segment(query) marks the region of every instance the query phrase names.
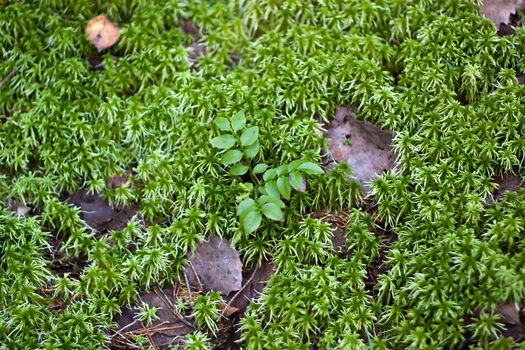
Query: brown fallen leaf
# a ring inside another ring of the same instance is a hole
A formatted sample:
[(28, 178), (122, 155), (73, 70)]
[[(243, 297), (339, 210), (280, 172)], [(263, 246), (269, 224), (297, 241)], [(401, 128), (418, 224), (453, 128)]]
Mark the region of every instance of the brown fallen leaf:
[(133, 204), (125, 207), (111, 207), (99, 194), (89, 194), (86, 190), (82, 190), (72, 195), (68, 200), (68, 202), (80, 208), (81, 212), (80, 217), (92, 228), (99, 233), (104, 233), (110, 231), (123, 229), (127, 224), (135, 215), (137, 211), (137, 206)]
[[(151, 292), (144, 292), (140, 293), (140, 301), (136, 302), (129, 307), (123, 307), (122, 314), (113, 320), (119, 328), (111, 330), (111, 348), (117, 349), (126, 348), (126, 340), (136, 335), (141, 335), (146, 336), (153, 341), (151, 345), (158, 349), (171, 349), (172, 346), (179, 345), (184, 336), (194, 331), (190, 316), (179, 314), (176, 310), (177, 299), (173, 297), (174, 293), (174, 288), (173, 286), (162, 289), (156, 286)], [(138, 307), (142, 302), (151, 307), (157, 308), (156, 316), (159, 318), (153, 321), (151, 325), (146, 327), (141, 323), (136, 321), (138, 316)]]
[(520, 305), (513, 303), (506, 303), (496, 307), (495, 312), (501, 315), (500, 321), (504, 323), (513, 325), (521, 323), (520, 318)]
[(352, 173), (359, 181), (365, 192), (369, 190), (369, 182), (394, 166), (395, 157), (391, 146), (393, 138), (393, 133), (379, 128), (370, 123), (357, 120), (354, 113), (351, 109), (347, 108), (337, 107), (335, 119), (327, 127), (326, 135), (329, 141), (329, 145), (330, 151), (334, 159), (339, 162), (346, 162), (352, 166)]
[(510, 23), (510, 16), (520, 10), (525, 10), (525, 0), (484, 0), (480, 7), (481, 12), (495, 24), (498, 29), (500, 29), (502, 24), (506, 25)]
[(129, 178), (131, 174), (127, 172), (125, 173), (115, 173), (109, 178), (107, 182), (107, 186), (110, 188), (117, 187), (121, 187), (125, 185), (128, 181)]
[(24, 216), (28, 215), (31, 211), (31, 207), (24, 205), (21, 200), (17, 199), (16, 199), (11, 202), (9, 206), (11, 211), (17, 216)]
[(222, 314), (223, 316), (228, 317), (232, 315), (241, 311), (239, 308), (229, 305), (228, 305), (223, 309)]
[(229, 242), (215, 235), (211, 235), (208, 241), (200, 243), (197, 247), (194, 253), (189, 256), (189, 262), (185, 269), (190, 283), (195, 285), (202, 284), (205, 291), (213, 290), (222, 292), (225, 296), (240, 289), (242, 285), (242, 263), (238, 252), (232, 248)]
[(93, 18), (89, 21), (85, 29), (87, 35), (99, 52), (114, 45), (119, 38), (120, 34), (120, 29), (115, 23), (111, 21), (104, 15), (100, 15)]

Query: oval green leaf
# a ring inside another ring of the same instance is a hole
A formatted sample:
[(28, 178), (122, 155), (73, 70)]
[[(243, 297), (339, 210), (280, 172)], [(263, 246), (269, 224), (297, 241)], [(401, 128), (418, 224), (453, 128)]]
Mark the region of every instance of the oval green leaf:
[(257, 126), (253, 126), (245, 130), (241, 135), (240, 141), (242, 146), (248, 146), (254, 144), (256, 140), (257, 141), (259, 134), (259, 130)]
[(235, 145), (236, 141), (236, 140), (233, 136), (229, 134), (224, 134), (226, 135), (221, 135), (214, 138), (210, 140), (211, 145), (216, 148), (222, 149), (226, 149), (230, 148)]
[(243, 229), (246, 233), (251, 233), (257, 230), (261, 224), (262, 218), (261, 214), (255, 210), (250, 210), (245, 212), (244, 211), (245, 215), (241, 215), (240, 219), (241, 225)]
[(256, 209), (256, 205), (254, 200), (250, 198), (245, 198), (238, 206), (237, 211), (237, 215), (241, 216), (242, 214), (243, 216), (243, 212), (249, 210), (251, 207), (251, 210), (255, 210)]
[(229, 172), (230, 174), (236, 176), (240, 176), (245, 174), (249, 169), (248, 167), (240, 163), (236, 164), (229, 170)]
[(274, 203), (265, 203), (261, 208), (262, 213), (268, 218), (275, 221), (279, 221), (283, 220), (284, 216), (280, 208)]
[(230, 123), (226, 118), (222, 117), (217, 117), (214, 122), (220, 130), (225, 131), (231, 131), (231, 128)]
[(280, 198), (280, 194), (276, 184), (276, 181), (270, 181), (265, 184), (265, 187), (264, 187), (268, 195), (278, 198)]
[(230, 150), (225, 153), (222, 158), (221, 161), (222, 164), (227, 165), (233, 164), (239, 162), (242, 158), (242, 152), (238, 150)]
[(246, 123), (246, 119), (243, 112), (239, 112), (233, 117), (231, 123), (233, 130), (237, 131), (242, 129), (244, 128)]
[(277, 180), (276, 182), (279, 193), (286, 199), (290, 199), (291, 191), (291, 187), (288, 178), (284, 176), (280, 176)]
[(253, 173), (258, 174), (262, 173), (266, 171), (268, 167), (268, 165), (261, 163), (255, 166), (253, 170)]
[(319, 175), (324, 173), (323, 169), (318, 165), (314, 163), (310, 162), (305, 162), (303, 163), (297, 167), (297, 170), (301, 171), (308, 174), (315, 175)]
[(258, 154), (260, 147), (259, 141), (257, 139), (253, 144), (244, 149), (245, 154), (249, 159), (253, 158)]

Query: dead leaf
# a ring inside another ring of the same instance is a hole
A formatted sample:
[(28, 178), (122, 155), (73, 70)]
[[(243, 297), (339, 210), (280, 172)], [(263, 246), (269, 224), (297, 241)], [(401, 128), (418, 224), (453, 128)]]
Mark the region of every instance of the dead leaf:
[(24, 216), (28, 215), (31, 211), (31, 207), (29, 207), (23, 204), (21, 200), (17, 199), (16, 199), (11, 202), (9, 206), (11, 211), (17, 216)]
[(99, 52), (114, 45), (119, 38), (120, 34), (120, 29), (115, 23), (111, 21), (104, 15), (100, 15), (91, 19), (86, 26), (85, 31), (87, 35)]
[(231, 306), (232, 305), (227, 305), (222, 312), (222, 316), (223, 315), (227, 317), (228, 317), (239, 312), (240, 310), (239, 308)]
[(111, 207), (102, 197), (97, 194), (89, 194), (86, 190), (82, 190), (75, 194), (68, 199), (68, 202), (80, 208), (81, 212), (80, 216), (91, 228), (100, 233), (104, 233), (108, 231), (123, 229), (136, 213), (137, 209), (136, 205), (132, 205), (124, 207)]
[(110, 188), (117, 187), (121, 187), (125, 185), (128, 181), (129, 178), (131, 174), (126, 172), (127, 173), (122, 173), (114, 174), (109, 178), (107, 182), (107, 186)]
[[(121, 315), (115, 321), (119, 328), (113, 331), (111, 337), (111, 342), (112, 348), (123, 348), (127, 340), (133, 335), (147, 335), (153, 342), (157, 349), (170, 349), (177, 344), (177, 339), (182, 339), (187, 334), (191, 333), (194, 329), (191, 325), (191, 321), (187, 315), (181, 315), (177, 313), (175, 306), (176, 302), (176, 298), (173, 286), (163, 289), (156, 287), (150, 292), (144, 292), (140, 294), (140, 303), (144, 302), (150, 307), (158, 308), (156, 314), (159, 319), (154, 321), (149, 327), (143, 327), (140, 322), (136, 322), (138, 311), (136, 303), (129, 307), (124, 308)], [(171, 346), (166, 345), (171, 344)]]
[[(198, 245), (195, 251), (189, 258), (189, 262), (185, 269), (191, 284), (202, 284), (205, 291), (215, 290), (221, 292), (226, 295), (241, 288), (242, 284), (242, 264), (240, 258), (239, 253), (231, 247), (230, 243), (226, 240), (222, 239), (216, 235), (211, 235), (208, 241)], [(193, 269), (197, 273), (196, 277)]]
[(525, 182), (520, 176), (515, 174), (511, 172), (504, 172), (506, 173), (494, 175), (494, 181), (498, 184), (498, 188), (492, 192), (492, 198), (486, 198), (486, 204), (490, 205), (497, 201), (501, 200), (506, 192), (515, 192), (520, 189), (525, 187)]
[(502, 316), (500, 320), (500, 322), (502, 322), (506, 324), (514, 325), (519, 324), (521, 323), (520, 318), (520, 306), (515, 303), (506, 303), (508, 304), (503, 304), (496, 307), (495, 312), (501, 315)]
[(509, 25), (511, 15), (515, 13), (520, 10), (525, 10), (525, 0), (484, 0), (480, 7), (481, 12), (495, 24), (499, 30), (502, 24)]
[(228, 300), (231, 306), (244, 311), (248, 305), (253, 299), (258, 297), (266, 285), (268, 280), (271, 278), (275, 271), (274, 266), (270, 263), (265, 261), (258, 267), (244, 271), (242, 291), (236, 296), (235, 300)]
[(359, 181), (365, 192), (370, 189), (369, 182), (384, 172), (390, 169), (394, 166), (395, 157), (391, 146), (393, 138), (393, 132), (380, 129), (368, 122), (362, 122), (357, 120), (353, 111), (349, 108), (337, 107), (334, 121), (327, 128), (326, 135), (329, 141), (329, 148), (334, 159), (339, 162), (346, 162), (352, 166), (352, 173)]

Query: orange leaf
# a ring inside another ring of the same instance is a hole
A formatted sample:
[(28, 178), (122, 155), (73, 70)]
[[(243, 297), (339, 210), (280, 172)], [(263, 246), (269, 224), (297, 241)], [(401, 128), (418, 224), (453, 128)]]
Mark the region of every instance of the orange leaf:
[(88, 23), (86, 27), (85, 31), (87, 35), (99, 52), (114, 45), (118, 39), (120, 35), (120, 29), (115, 23), (111, 21), (104, 15), (100, 15), (91, 19)]

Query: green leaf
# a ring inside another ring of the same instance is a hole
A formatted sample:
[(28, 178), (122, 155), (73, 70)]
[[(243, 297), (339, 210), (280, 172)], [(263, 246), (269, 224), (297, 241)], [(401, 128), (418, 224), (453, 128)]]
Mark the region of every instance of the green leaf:
[(223, 156), (221, 160), (221, 163), (226, 165), (233, 164), (239, 162), (242, 158), (242, 152), (238, 150), (231, 150), (226, 152)]
[(256, 142), (244, 149), (245, 155), (250, 159), (254, 157), (258, 154), (260, 147), (259, 141), (257, 140)]
[(256, 140), (257, 141), (259, 134), (259, 130), (257, 126), (253, 126), (245, 130), (241, 135), (240, 141), (242, 146), (248, 146), (254, 144)]
[(259, 164), (258, 164), (254, 167), (253, 172), (254, 174), (258, 174), (262, 173), (266, 171), (268, 167), (268, 165), (261, 163)]
[(287, 170), (288, 166), (286, 165), (282, 165), (278, 167), (277, 166), (276, 171), (277, 175), (280, 176), (284, 174)]
[(238, 163), (234, 165), (229, 171), (230, 174), (236, 176), (244, 175), (249, 169), (248, 167), (240, 163)]
[(285, 203), (281, 200), (277, 198), (266, 194), (259, 197), (258, 202), (260, 206), (267, 203), (273, 203), (277, 205), (282, 209), (283, 208), (285, 208)]
[(250, 198), (245, 198), (238, 206), (237, 211), (237, 215), (242, 215), (244, 211), (250, 208), (252, 208), (252, 210), (256, 210), (256, 205), (254, 200)]
[(253, 191), (253, 187), (254, 187), (252, 183), (250, 182), (246, 182), (244, 183), (240, 183), (239, 186), (242, 190), (246, 192), (250, 192)]
[(305, 192), (306, 190), (306, 182), (303, 176), (299, 173), (294, 171), (289, 176), (289, 182), (291, 186), (292, 187), (296, 190), (300, 192)]
[(246, 119), (243, 112), (238, 112), (232, 119), (231, 124), (233, 128), (233, 130), (237, 131), (240, 130), (244, 128), (246, 123)]
[(288, 178), (284, 176), (280, 176), (277, 180), (276, 182), (279, 193), (286, 199), (290, 199), (291, 191), (291, 187)]
[(275, 181), (270, 181), (265, 184), (265, 187), (264, 187), (268, 195), (278, 198), (280, 198), (280, 194), (279, 192)]
[(221, 117), (217, 117), (214, 122), (220, 130), (225, 131), (231, 131), (231, 128), (230, 123), (227, 118)]
[(243, 230), (247, 233), (251, 233), (258, 229), (260, 225), (262, 220), (262, 216), (261, 215), (258, 211), (254, 210), (249, 210), (245, 212), (244, 211), (244, 215), (241, 215), (240, 220)]
[(229, 134), (224, 134), (226, 135), (221, 135), (214, 138), (210, 140), (211, 145), (216, 148), (222, 149), (226, 149), (230, 148), (235, 145), (236, 141), (236, 140), (233, 136)]
[(289, 173), (295, 170), (297, 167), (303, 163), (303, 160), (295, 160), (288, 164), (288, 171)]
[(275, 169), (268, 169), (263, 175), (264, 182), (272, 179), (275, 178), (276, 174), (276, 173)]
[(276, 204), (272, 203), (265, 203), (261, 208), (262, 213), (268, 218), (275, 221), (279, 221), (283, 220), (284, 216), (280, 208)]
[(319, 175), (324, 173), (323, 169), (318, 165), (311, 162), (305, 162), (298, 166), (297, 169), (305, 173), (313, 175)]

